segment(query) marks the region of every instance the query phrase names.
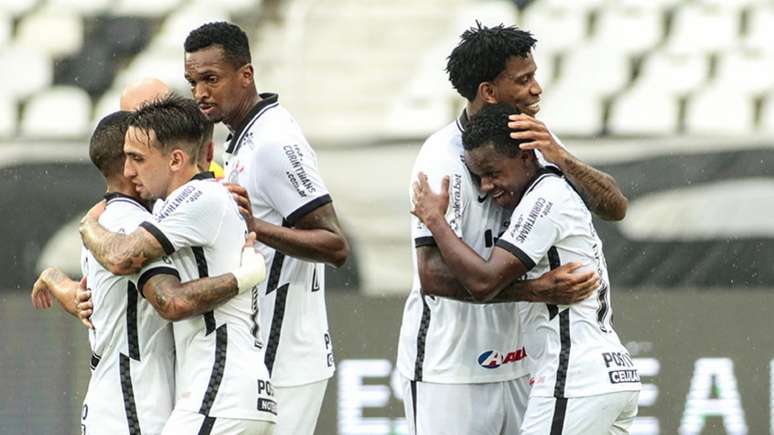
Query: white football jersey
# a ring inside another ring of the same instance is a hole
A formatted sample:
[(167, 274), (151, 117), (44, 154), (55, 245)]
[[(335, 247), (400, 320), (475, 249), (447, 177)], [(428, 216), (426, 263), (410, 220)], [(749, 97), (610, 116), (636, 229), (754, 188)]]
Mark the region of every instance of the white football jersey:
[(537, 303), (523, 303), (521, 314), (531, 369), (532, 396), (565, 398), (580, 397), (620, 391), (635, 391), (640, 389), (639, 376), (630, 356), (612, 327), (611, 290), (601, 242), (593, 226), (591, 214), (580, 197), (560, 174), (550, 169), (543, 169), (527, 190), (512, 215), (509, 226), (497, 242), (497, 246), (510, 252), (528, 268), (527, 279), (535, 278), (562, 264), (578, 261), (595, 270), (603, 283), (588, 299), (568, 306)]
[[(316, 155), (304, 136), (299, 126), (288, 111), (278, 104), (278, 95), (263, 93), (262, 100), (252, 110), (241, 127), (236, 130), (228, 143), (224, 161), (225, 181), (241, 184), (248, 191), (254, 216), (271, 224), (293, 227), (298, 220), (315, 209), (331, 202), (331, 197), (319, 173)], [(332, 377), (334, 370), (333, 350), (326, 314), (324, 265), (291, 257), (259, 243), (259, 250), (265, 256), (268, 279), (259, 286), (261, 298), (261, 327), (266, 345), (265, 362), (274, 385), (284, 387), (303, 385)]]
[[(259, 310), (257, 289), (236, 295), (215, 309), (202, 315), (174, 322), (174, 334), (176, 354), (176, 399), (175, 408), (213, 417), (274, 421), (276, 414), (276, 404), (266, 368), (263, 363), (264, 351), (256, 318)], [(178, 268), (182, 282), (231, 272), (239, 266), (246, 233), (246, 226), (230, 193), (208, 172), (203, 172), (171, 193), (160, 207), (156, 207), (156, 216), (140, 225), (157, 239)]]
[[(84, 247), (82, 253), (82, 270), (92, 294), (93, 312), (91, 319), (94, 329), (89, 330), (89, 339), (92, 352), (91, 363), (92, 373), (82, 410), (82, 433), (109, 433), (113, 434), (160, 433), (172, 409), (174, 397), (174, 362), (172, 328), (139, 293), (137, 285), (140, 276), (150, 276), (157, 273), (177, 273), (167, 259), (159, 259), (145, 266), (138, 275), (130, 276), (117, 276), (104, 269)], [(113, 232), (130, 233), (142, 222), (152, 216), (136, 199), (117, 193), (105, 195), (107, 206), (99, 221), (104, 227)]]
[[(512, 380), (528, 374), (524, 348), (520, 333), (519, 309), (517, 303), (475, 304), (422, 295), (416, 261), (416, 251), (412, 249), (414, 261), (413, 284), (405, 306), (398, 349), (398, 368), (404, 376), (412, 380), (439, 383), (480, 383)], [(474, 179), (464, 163), (464, 152), (461, 137), (467, 119), (464, 112), (460, 119), (431, 136), (421, 148), (412, 172), (412, 183), (420, 171), (426, 174), (433, 189), (439, 192), (442, 177), (450, 176), (449, 190), (450, 202), (446, 218), (451, 227), (462, 240), (485, 259), (489, 258), (502, 226), (503, 210), (494, 203), (489, 196), (482, 196)], [(412, 239), (415, 247), (434, 244), (431, 232), (413, 215), (411, 221)]]

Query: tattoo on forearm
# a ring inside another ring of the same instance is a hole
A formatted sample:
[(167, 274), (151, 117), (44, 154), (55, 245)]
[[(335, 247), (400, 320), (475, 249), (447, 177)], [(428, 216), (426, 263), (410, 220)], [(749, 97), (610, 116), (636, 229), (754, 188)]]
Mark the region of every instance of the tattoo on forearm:
[(138, 230), (128, 235), (110, 232), (93, 219), (88, 219), (82, 225), (81, 232), (84, 243), (101, 265), (121, 273), (132, 273), (137, 271), (150, 260), (165, 254), (158, 243), (144, 231)]
[(623, 198), (621, 193), (612, 177), (585, 164), (575, 159), (569, 157), (564, 160), (564, 171), (582, 195), (584, 200), (591, 211), (603, 217), (612, 214), (620, 207)]
[(156, 275), (146, 283), (155, 294), (155, 305), (158, 310), (176, 318), (184, 318), (204, 313), (215, 308), (239, 293), (236, 280), (230, 273), (213, 277), (200, 279), (180, 284), (177, 278), (170, 275)]

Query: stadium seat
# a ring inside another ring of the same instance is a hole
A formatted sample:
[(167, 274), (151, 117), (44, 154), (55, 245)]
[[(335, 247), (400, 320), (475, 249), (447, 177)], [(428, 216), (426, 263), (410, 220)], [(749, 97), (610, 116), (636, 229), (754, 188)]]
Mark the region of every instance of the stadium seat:
[(770, 3), (766, 4), (762, 4), (750, 9), (747, 32), (743, 40), (744, 46), (751, 49), (756, 49), (770, 53), (774, 53), (774, 44), (772, 44), (772, 29), (774, 29), (774, 4)]
[(13, 20), (11, 15), (7, 12), (1, 9), (0, 10), (0, 47), (4, 46), (10, 41), (12, 33), (13, 25)]
[(15, 17), (21, 16), (25, 14), (37, 5), (38, 0), (0, 0), (0, 10), (5, 12)]
[(17, 45), (11, 45), (4, 47), (0, 47), (0, 65), (4, 65), (0, 72), (0, 87), (5, 99), (9, 96), (15, 98), (23, 98), (48, 86), (52, 83), (53, 70), (51, 58), (45, 53), (39, 50)]
[(26, 16), (19, 22), (16, 40), (20, 45), (42, 50), (54, 59), (74, 53), (82, 46), (84, 33), (82, 19), (76, 13), (47, 9)]
[(537, 48), (547, 54), (568, 50), (576, 45), (586, 37), (587, 29), (586, 17), (582, 14), (564, 9), (551, 7), (538, 2), (525, 10), (521, 16), (520, 27), (533, 33), (537, 40)]
[(241, 12), (256, 11), (260, 9), (262, 0), (193, 0), (192, 4), (199, 4), (211, 7), (216, 7), (230, 14)]
[(688, 102), (686, 116), (686, 131), (691, 134), (706, 135), (733, 135), (748, 134), (754, 127), (755, 117), (754, 102), (746, 96), (732, 88), (722, 87), (709, 87), (694, 95)]
[(216, 21), (225, 21), (229, 19), (227, 12), (216, 4), (208, 4), (199, 3), (190, 5), (175, 11), (170, 14), (163, 23), (159, 31), (151, 42), (152, 49), (178, 50), (182, 49), (185, 39), (190, 31), (206, 23)]
[(86, 1), (82, 0), (45, 0), (47, 7), (49, 7), (59, 11), (69, 11), (74, 12), (82, 16), (92, 16), (103, 13), (108, 7), (110, 3), (110, 0), (90, 0)]
[(617, 51), (616, 47), (600, 44), (585, 43), (565, 53), (563, 57), (561, 75), (557, 80), (557, 86), (563, 87), (566, 83), (568, 88), (577, 87), (582, 87), (588, 92), (594, 95), (608, 96), (618, 91), (630, 81), (630, 71), (629, 60), (624, 54)]
[(95, 104), (93, 112), (93, 118), (90, 126), (95, 127), (98, 122), (105, 116), (119, 110), (120, 104), (121, 89), (117, 89), (113, 88), (104, 93)]
[(593, 9), (603, 7), (601, 6), (606, 6), (607, 0), (575, 0), (571, 1), (561, 0), (542, 0), (542, 3), (549, 7), (565, 10), (574, 13), (587, 13)]
[(726, 86), (738, 92), (742, 92), (751, 95), (761, 94), (774, 87), (774, 52), (768, 55), (755, 51), (734, 50), (723, 54), (717, 61), (715, 78), (712, 85), (720, 87)]
[(568, 83), (565, 87), (551, 87), (544, 95), (541, 102), (541, 110), (539, 116), (553, 132), (560, 136), (565, 135), (573, 135), (582, 136), (599, 134), (602, 130), (602, 105), (599, 97), (582, 89), (578, 83)]
[(655, 90), (666, 92), (676, 95), (684, 95), (696, 89), (707, 81), (709, 70), (708, 59), (702, 54), (684, 55), (677, 55), (659, 51), (648, 56), (645, 60), (635, 84), (639, 86), (649, 86)]
[(617, 7), (628, 8), (634, 8), (642, 10), (651, 10), (662, 11), (676, 6), (684, 0), (616, 0), (615, 3)]
[(18, 108), (15, 100), (5, 98), (0, 100), (0, 138), (8, 138), (13, 136), (16, 132), (18, 112)]
[(157, 18), (165, 15), (179, 6), (182, 0), (117, 0), (112, 6), (111, 13), (116, 16), (120, 16), (124, 15)]
[(733, 48), (739, 37), (739, 25), (740, 19), (738, 11), (695, 4), (685, 4), (676, 10), (673, 19), (671, 31), (667, 40), (666, 50), (673, 53), (704, 53), (720, 51)]
[(724, 9), (735, 11), (738, 11), (742, 9), (756, 4), (760, 4), (762, 0), (697, 0), (697, 3), (703, 6)]
[(22, 134), (28, 137), (57, 139), (66, 138), (81, 138), (87, 135), (91, 118), (91, 102), (87, 92), (75, 87), (57, 86), (32, 97), (28, 102), (22, 118), (21, 126)]
[(679, 108), (677, 99), (668, 93), (660, 92), (649, 86), (637, 86), (618, 96), (613, 103), (607, 125), (609, 134), (632, 136), (665, 135), (671, 135), (677, 133), (679, 118)]
[(182, 51), (179, 47), (175, 49), (149, 49), (144, 51), (135, 58), (128, 67), (117, 74), (114, 80), (114, 86), (121, 88), (144, 77), (154, 77), (165, 82), (172, 88), (178, 91), (186, 91), (185, 95), (188, 95), (188, 85), (184, 78), (184, 65), (183, 60)]
[[(656, 46), (664, 36), (662, 13), (654, 8), (642, 8), (618, 6), (610, 6), (600, 11), (592, 40), (602, 43), (603, 42), (618, 49), (621, 53), (632, 54), (639, 54)], [(632, 29), (638, 29), (634, 33)]]
[(517, 23), (518, 11), (512, 1), (506, 0), (492, 0), (484, 2), (478, 2), (463, 4), (457, 13), (455, 21), (455, 34), (460, 34), (465, 30), (471, 27), (476, 20), (487, 26), (495, 26), (500, 24), (511, 25)]

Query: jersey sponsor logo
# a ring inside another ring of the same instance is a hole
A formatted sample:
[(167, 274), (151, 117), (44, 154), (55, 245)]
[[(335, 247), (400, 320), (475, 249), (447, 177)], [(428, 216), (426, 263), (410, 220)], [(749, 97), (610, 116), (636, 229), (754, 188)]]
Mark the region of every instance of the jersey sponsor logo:
[(167, 217), (176, 210), (179, 206), (185, 202), (192, 202), (201, 196), (202, 192), (192, 185), (188, 185), (174, 198), (166, 202), (160, 211), (157, 217), (162, 220)]
[(267, 412), (277, 416), (277, 405), (275, 401), (262, 398), (257, 399), (257, 407), (258, 411)]
[(613, 384), (628, 383), (639, 383), (641, 379), (629, 354), (625, 352), (605, 352), (601, 354), (607, 369), (613, 369), (608, 372), (610, 382)]
[(479, 365), (488, 369), (496, 369), (503, 365), (523, 360), (527, 355), (525, 348), (523, 347), (503, 355), (496, 351), (492, 350), (485, 351), (479, 355), (478, 360)]
[(302, 197), (306, 197), (311, 193), (315, 193), (316, 189), (313, 182), (309, 177), (302, 163), (304, 158), (303, 154), (299, 146), (297, 145), (287, 145), (283, 147), (286, 156), (291, 166), (292, 171), (286, 171), (286, 175), (289, 181), (294, 187), (299, 195)]
[(538, 217), (545, 217), (552, 206), (552, 202), (547, 202), (546, 199), (541, 197), (537, 200), (528, 214), (525, 221), (523, 214), (519, 216), (518, 220), (514, 225), (511, 235), (520, 243), (524, 243), (533, 229)]
[(609, 372), (609, 379), (612, 384), (629, 383), (639, 383), (640, 379), (639, 375), (636, 369), (632, 369), (628, 370), (617, 370)]
[(462, 219), (462, 176), (458, 174), (454, 174), (451, 186), (450, 198), (451, 202), (452, 217), (449, 223), (450, 227), (456, 232), (459, 232)]
[(482, 196), (478, 196), (477, 199), (479, 203), (482, 203), (487, 199), (488, 195), (489, 194), (486, 194)]

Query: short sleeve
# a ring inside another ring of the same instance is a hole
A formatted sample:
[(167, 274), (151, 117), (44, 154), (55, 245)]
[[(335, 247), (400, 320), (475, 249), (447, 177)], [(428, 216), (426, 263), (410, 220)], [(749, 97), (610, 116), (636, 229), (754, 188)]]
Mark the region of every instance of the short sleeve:
[(189, 183), (173, 197), (168, 198), (152, 220), (142, 222), (140, 226), (149, 232), (160, 242), (167, 256), (184, 247), (208, 246), (213, 242), (219, 233), (223, 220), (223, 216), (228, 205), (225, 201), (231, 199), (226, 195), (219, 195), (215, 188), (222, 187), (218, 185), (208, 186), (204, 183), (216, 183), (213, 181), (204, 181), (196, 183)]
[[(465, 189), (470, 184), (467, 180), (468, 174), (461, 155), (445, 156), (436, 155), (432, 160), (428, 153), (420, 153), (415, 164), (409, 188), (409, 195), (413, 204), (413, 183), (417, 181), (419, 172), (424, 173), (428, 178), (429, 185), (434, 192), (440, 192), (443, 177), (449, 176), (449, 204), (446, 214), (446, 221), (458, 237), (462, 237), (462, 220), (465, 209), (470, 199), (470, 193)], [(431, 232), (419, 219), (412, 215), (412, 237), (415, 247), (434, 245), (435, 243)]]
[(497, 241), (497, 246), (508, 251), (520, 260), (527, 270), (531, 270), (563, 236), (564, 226), (560, 217), (564, 215), (564, 209), (569, 205), (568, 198), (569, 191), (564, 179), (553, 176), (543, 176), (547, 179), (537, 181), (532, 190), (527, 192), (513, 212), (507, 229)]
[(261, 160), (253, 164), (262, 169), (255, 174), (253, 191), (261, 191), (267, 199), (291, 226), (310, 212), (332, 201), (331, 197), (319, 173), (316, 155), (302, 137), (295, 138), (289, 136), (286, 143), (270, 143), (265, 145), (265, 152), (254, 153), (254, 158)]
[(166, 255), (148, 263), (135, 275), (131, 279), (136, 285), (138, 291), (144, 298), (144, 286), (150, 278), (162, 274), (174, 276), (180, 281), (180, 275), (177, 268), (171, 259)]

